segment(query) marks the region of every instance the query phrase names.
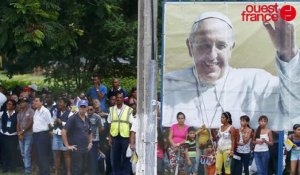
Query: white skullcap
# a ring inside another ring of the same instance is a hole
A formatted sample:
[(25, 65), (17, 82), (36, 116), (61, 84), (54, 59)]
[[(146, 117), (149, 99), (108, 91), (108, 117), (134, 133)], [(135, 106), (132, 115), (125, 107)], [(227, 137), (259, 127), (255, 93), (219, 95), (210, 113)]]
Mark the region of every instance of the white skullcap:
[(205, 12), (199, 15), (194, 22), (194, 24), (206, 19), (211, 18), (216, 18), (221, 20), (225, 22), (232, 28), (233, 28), (233, 26), (229, 18), (223, 14), (219, 12), (213, 11), (208, 11), (210, 12)]

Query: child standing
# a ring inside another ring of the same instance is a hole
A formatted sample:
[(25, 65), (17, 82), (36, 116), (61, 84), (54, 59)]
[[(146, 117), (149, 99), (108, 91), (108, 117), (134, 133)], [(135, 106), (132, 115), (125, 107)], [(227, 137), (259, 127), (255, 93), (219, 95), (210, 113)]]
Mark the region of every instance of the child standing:
[(207, 143), (207, 147), (205, 151), (204, 156), (206, 156), (209, 160), (205, 166), (205, 167), (207, 174), (208, 175), (215, 175), (216, 168), (215, 165), (215, 151), (213, 147), (213, 145), (211, 141), (208, 141)]
[(195, 135), (196, 131), (195, 128), (191, 127), (189, 127), (188, 131), (188, 135), (185, 144), (185, 155), (187, 162), (186, 166), (185, 164), (185, 169), (186, 175), (196, 175), (197, 173), (197, 168), (196, 155), (197, 157), (196, 148), (196, 143), (195, 139), (196, 133)]
[[(204, 154), (205, 149), (207, 145), (206, 145), (209, 140), (210, 139), (211, 139), (209, 130), (208, 129), (205, 125), (202, 125), (201, 128), (200, 128), (196, 131), (196, 135), (198, 139), (196, 140), (198, 140), (199, 154), (202, 155)], [(200, 163), (198, 167), (198, 174), (205, 174), (205, 167), (204, 165)]]
[(252, 130), (249, 126), (250, 119), (249, 118), (247, 115), (244, 115), (240, 117), (240, 123), (241, 127), (239, 130), (239, 134), (238, 140), (237, 147), (234, 154), (233, 159), (231, 166), (231, 175), (241, 175), (244, 168), (244, 171), (245, 175), (249, 175), (249, 164), (251, 153), (251, 143), (253, 135), (252, 134)]
[(268, 119), (267, 116), (262, 115), (264, 116), (260, 116), (258, 122), (259, 122), (259, 126), (255, 132), (255, 136), (254, 139), (253, 144), (255, 144), (254, 153), (255, 162), (257, 167), (257, 173), (260, 175), (268, 175), (268, 171), (269, 153), (269, 146), (273, 145), (273, 139), (272, 132), (271, 130), (267, 128)]
[[(293, 143), (294, 144), (291, 151), (291, 161), (290, 166), (291, 168), (290, 175), (300, 174), (300, 124), (295, 124), (293, 127), (294, 133), (289, 136), (289, 138)], [(298, 167), (298, 173), (296, 173), (297, 165)]]

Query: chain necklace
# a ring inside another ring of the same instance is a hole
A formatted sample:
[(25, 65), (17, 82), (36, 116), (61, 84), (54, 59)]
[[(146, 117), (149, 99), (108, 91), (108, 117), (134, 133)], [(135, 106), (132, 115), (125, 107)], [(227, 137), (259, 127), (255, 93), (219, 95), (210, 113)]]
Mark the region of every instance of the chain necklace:
[[(215, 85), (214, 88), (214, 92), (217, 103), (215, 107), (214, 113), (210, 122), (207, 113), (205, 104), (203, 94), (202, 96), (203, 91), (201, 90), (201, 86), (200, 81), (198, 76), (197, 71), (195, 67), (193, 67), (193, 73), (197, 83), (197, 106), (198, 110), (200, 110), (203, 115), (204, 112), (206, 120), (206, 121), (208, 125), (208, 128), (211, 128), (211, 126), (215, 119), (218, 109), (219, 108), (221, 108), (221, 111), (224, 112), (224, 109), (222, 105), (221, 106), (221, 102), (224, 92), (225, 85), (227, 81), (227, 80), (230, 70), (230, 68), (227, 72), (226, 75), (222, 88), (220, 92), (220, 96), (218, 98), (218, 95), (217, 90)], [(203, 117), (202, 118), (202, 122), (205, 123)], [(202, 111), (202, 104), (204, 109)]]

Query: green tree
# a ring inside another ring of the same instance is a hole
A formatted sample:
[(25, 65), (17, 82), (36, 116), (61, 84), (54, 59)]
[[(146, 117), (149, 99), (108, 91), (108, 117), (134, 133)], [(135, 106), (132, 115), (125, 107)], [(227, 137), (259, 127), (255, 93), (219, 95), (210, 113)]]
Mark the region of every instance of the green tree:
[[(0, 2), (1, 13), (0, 14), (1, 23), (0, 30), (0, 54), (4, 60), (4, 65), (8, 75), (11, 76), (16, 73), (22, 73), (33, 69), (33, 67), (40, 66), (46, 70), (45, 73), (48, 82), (52, 82), (55, 86), (60, 86), (67, 91), (84, 89), (88, 86), (89, 78), (93, 72), (98, 72), (104, 77), (119, 76), (136, 76), (137, 14), (137, 0), (96, 0), (82, 1), (78, 0), (72, 1), (44, 0), (22, 0), (16, 1), (4, 0)], [(128, 64), (121, 63), (120, 60), (128, 61)]]

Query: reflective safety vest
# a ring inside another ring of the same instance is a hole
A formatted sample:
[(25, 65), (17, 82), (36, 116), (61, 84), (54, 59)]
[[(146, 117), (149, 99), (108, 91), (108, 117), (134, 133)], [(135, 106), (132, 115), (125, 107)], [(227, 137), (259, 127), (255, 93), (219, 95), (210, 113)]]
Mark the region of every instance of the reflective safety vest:
[(122, 109), (121, 107), (121, 111), (118, 115), (117, 108), (117, 106), (110, 107), (110, 113), (109, 113), (111, 120), (110, 133), (112, 137), (114, 137), (120, 134), (120, 136), (127, 138), (130, 136), (130, 126), (129, 117), (132, 113), (132, 108), (124, 104), (123, 105)]

